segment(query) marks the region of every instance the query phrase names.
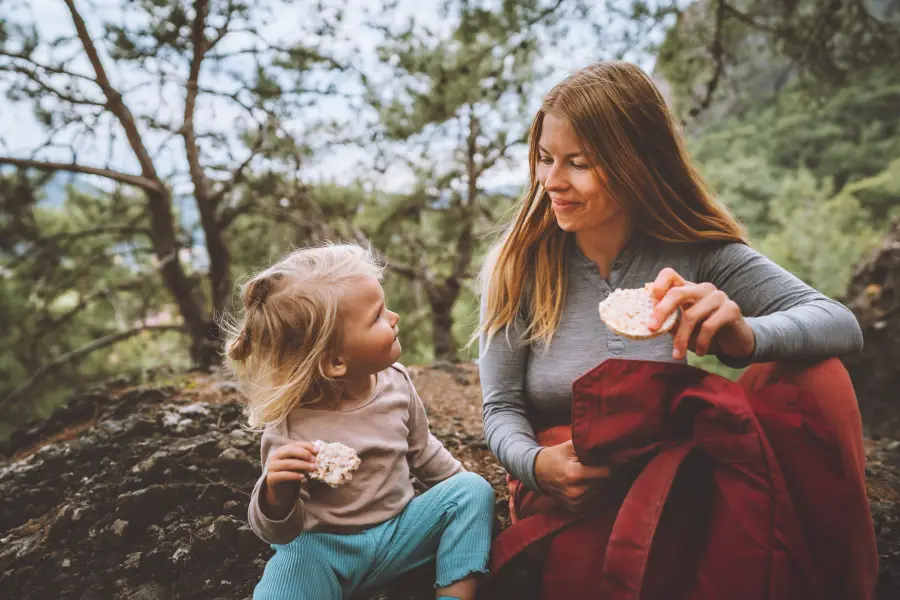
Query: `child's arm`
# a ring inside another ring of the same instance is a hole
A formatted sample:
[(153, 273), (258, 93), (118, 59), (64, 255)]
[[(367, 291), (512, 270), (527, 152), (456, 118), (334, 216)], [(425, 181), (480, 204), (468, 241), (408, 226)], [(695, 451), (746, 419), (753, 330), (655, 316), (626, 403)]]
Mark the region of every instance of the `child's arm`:
[(303, 531), (305, 511), (304, 503), (309, 497), (307, 489), (308, 483), (305, 479), (302, 483), (282, 483), (278, 487), (284, 487), (289, 497), (287, 505), (291, 507), (287, 513), (278, 514), (278, 508), (271, 505), (272, 501), (284, 492), (270, 489), (267, 484), (267, 462), (272, 454), (280, 448), (295, 441), (281, 434), (275, 428), (267, 428), (263, 434), (261, 444), (261, 459), (263, 467), (263, 473), (257, 482), (251, 495), (248, 516), (248, 522), (251, 528), (258, 537), (269, 544), (286, 544), (294, 540)]
[(413, 473), (422, 483), (431, 486), (465, 470), (460, 462), (452, 456), (437, 438), (430, 432), (428, 420), (423, 403), (404, 368), (403, 373), (409, 385), (410, 393), (410, 401), (408, 427), (408, 448), (407, 459)]

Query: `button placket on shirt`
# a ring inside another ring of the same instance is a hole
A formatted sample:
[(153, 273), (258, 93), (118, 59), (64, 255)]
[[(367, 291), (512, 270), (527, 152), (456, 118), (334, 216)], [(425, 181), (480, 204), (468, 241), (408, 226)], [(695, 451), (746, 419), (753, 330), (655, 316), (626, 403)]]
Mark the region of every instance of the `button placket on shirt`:
[[(598, 269), (595, 263), (588, 261), (583, 264), (583, 270), (587, 278), (599, 288), (603, 297), (607, 299), (616, 287), (615, 283), (618, 281), (621, 267), (621, 261), (615, 261), (608, 280), (601, 277)], [(608, 351), (615, 355), (619, 355), (623, 353), (625, 349), (625, 340), (604, 327), (606, 330), (606, 346)]]
[[(622, 286), (626, 264), (630, 266), (633, 262), (635, 246), (637, 240), (633, 237), (614, 261), (608, 279), (601, 277), (597, 265), (581, 253), (576, 246), (575, 251), (580, 256), (583, 272), (590, 282), (598, 287), (603, 298), (607, 298), (616, 289)], [(614, 355), (619, 355), (624, 352), (626, 343), (624, 339), (616, 335), (604, 326), (606, 333), (606, 344), (608, 351)]]
[[(625, 349), (625, 340), (619, 336), (615, 335), (611, 331), (607, 330), (607, 348), (613, 355), (619, 355), (623, 353)], [(606, 285), (607, 289), (604, 292), (605, 297), (609, 297), (612, 291), (617, 288), (620, 278), (621, 262), (617, 261), (613, 264), (609, 279)]]

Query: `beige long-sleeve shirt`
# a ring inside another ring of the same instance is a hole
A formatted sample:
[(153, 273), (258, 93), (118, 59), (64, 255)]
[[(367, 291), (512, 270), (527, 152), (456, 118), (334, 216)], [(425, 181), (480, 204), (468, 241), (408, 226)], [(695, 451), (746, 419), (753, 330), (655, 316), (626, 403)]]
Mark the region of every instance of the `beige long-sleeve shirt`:
[(248, 517), (250, 527), (264, 541), (271, 544), (287, 544), (306, 531), (325, 531), (335, 533), (353, 533), (389, 520), (401, 512), (414, 495), (410, 473), (429, 487), (465, 469), (430, 432), (424, 406), (403, 366), (397, 363), (377, 374), (377, 381), (371, 396), (357, 407), (347, 410), (326, 410), (300, 407), (293, 409), (284, 422), (266, 429), (261, 439), (261, 457), (264, 468), (270, 454), (283, 445), (297, 441), (313, 441), (340, 442), (356, 450), (361, 462), (351, 481), (333, 489), (318, 481), (303, 482), (291, 512), (282, 520), (271, 519), (261, 510), (260, 497), (265, 488), (265, 468), (251, 495)]

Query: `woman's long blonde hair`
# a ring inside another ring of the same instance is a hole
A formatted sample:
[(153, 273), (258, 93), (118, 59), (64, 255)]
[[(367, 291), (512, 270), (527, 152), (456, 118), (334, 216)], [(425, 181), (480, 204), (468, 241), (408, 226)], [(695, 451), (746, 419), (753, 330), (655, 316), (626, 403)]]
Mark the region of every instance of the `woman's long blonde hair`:
[(247, 383), (245, 415), (251, 428), (256, 429), (281, 422), (295, 406), (334, 399), (341, 392), (341, 382), (328, 376), (324, 368), (329, 357), (340, 351), (343, 338), (343, 319), (340, 312), (340, 299), (347, 287), (367, 276), (382, 278), (384, 267), (370, 250), (351, 244), (326, 243), (319, 246), (295, 250), (251, 278), (241, 286), (242, 308), (237, 319), (223, 318), (221, 325), (228, 335), (225, 345), (225, 365)]
[(691, 162), (679, 129), (652, 79), (635, 64), (619, 61), (595, 63), (569, 76), (548, 93), (532, 123), (529, 140), (530, 186), (517, 213), (500, 240), (488, 253), (478, 280), (486, 304), (479, 327), (469, 343), (486, 333), (488, 342), (496, 332), (514, 323), (518, 314), (527, 315), (524, 331), (518, 331), (523, 343), (550, 342), (560, 320), (567, 288), (565, 247), (567, 233), (557, 225), (548, 194), (541, 187), (537, 178), (538, 148), (545, 113), (564, 119), (575, 131), (584, 154), (603, 175), (607, 194), (628, 210), (636, 229), (666, 242), (730, 241), (748, 243), (741, 227), (724, 206), (714, 199)]

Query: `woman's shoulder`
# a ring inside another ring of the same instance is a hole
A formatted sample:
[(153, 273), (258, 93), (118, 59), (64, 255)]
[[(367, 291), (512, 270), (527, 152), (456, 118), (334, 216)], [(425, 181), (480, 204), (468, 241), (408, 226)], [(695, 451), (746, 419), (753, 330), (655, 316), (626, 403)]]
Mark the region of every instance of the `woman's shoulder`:
[(733, 263), (740, 263), (752, 257), (759, 256), (759, 253), (744, 242), (724, 240), (703, 240), (691, 242), (674, 242), (656, 241), (657, 247), (662, 250), (662, 254), (672, 259), (679, 258), (687, 259), (697, 269), (702, 269), (712, 264), (718, 265)]

